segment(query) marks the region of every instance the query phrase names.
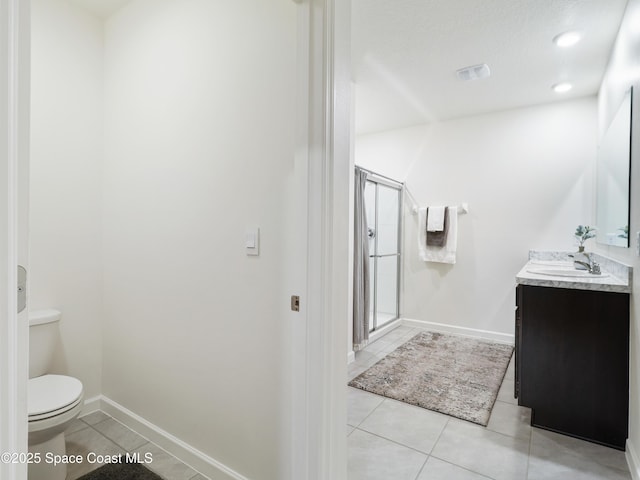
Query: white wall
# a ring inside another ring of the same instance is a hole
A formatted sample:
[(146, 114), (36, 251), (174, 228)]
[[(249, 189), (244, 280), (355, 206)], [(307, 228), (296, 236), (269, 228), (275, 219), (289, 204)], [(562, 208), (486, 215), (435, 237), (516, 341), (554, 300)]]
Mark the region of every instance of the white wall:
[(422, 158), (430, 137), (430, 128), (428, 124), (418, 126), (371, 134), (357, 135), (355, 142), (354, 154), (355, 164), (401, 182), (405, 181), (414, 164)]
[[(281, 316), (290, 299), (281, 287), (287, 256), (285, 248), (285, 190), (294, 165), (296, 42), (296, 3), (277, 0), (138, 0), (108, 19), (106, 26), (106, 158), (104, 170), (104, 394), (105, 395), (250, 479), (286, 479), (281, 456), (289, 453), (286, 446), (289, 388), (285, 360), (289, 325)], [(260, 226), (260, 257), (245, 256), (244, 235), (246, 226)]]
[[(599, 94), (599, 136), (603, 135), (614, 116), (629, 86), (634, 85), (634, 99), (632, 109), (632, 128), (631, 153), (632, 157), (631, 176), (631, 217), (630, 230), (631, 248), (626, 248), (598, 245), (597, 250), (604, 254), (617, 258), (634, 267), (634, 275), (637, 279), (640, 269), (640, 260), (635, 253), (636, 244), (635, 233), (640, 231), (640, 212), (637, 207), (640, 203), (640, 124), (637, 116), (640, 111), (640, 31), (638, 27), (640, 19), (640, 0), (630, 0)], [(640, 478), (640, 312), (637, 301), (640, 291), (639, 282), (635, 280), (631, 297), (630, 356), (630, 408), (628, 452), (634, 459), (632, 474), (634, 479)]]
[(30, 225), (30, 309), (57, 308), (62, 311), (60, 347), (54, 371), (74, 376), (83, 381), (86, 399), (101, 393), (102, 262), (101, 257), (101, 197), (103, 69), (103, 30), (101, 21), (62, 0), (32, 0), (32, 39)]
[[(512, 335), (515, 276), (526, 261), (529, 249), (574, 249), (573, 232), (579, 223), (590, 223), (593, 216), (593, 172), (596, 150), (597, 118), (595, 96), (573, 101), (512, 110), (359, 137), (356, 144), (356, 163), (399, 178), (404, 169), (406, 185), (420, 205), (469, 203), (471, 213), (459, 216), (457, 264), (453, 265), (426, 263), (418, 259), (416, 218), (405, 208), (403, 295), (403, 317), (460, 327)], [(384, 157), (393, 166), (382, 172)]]

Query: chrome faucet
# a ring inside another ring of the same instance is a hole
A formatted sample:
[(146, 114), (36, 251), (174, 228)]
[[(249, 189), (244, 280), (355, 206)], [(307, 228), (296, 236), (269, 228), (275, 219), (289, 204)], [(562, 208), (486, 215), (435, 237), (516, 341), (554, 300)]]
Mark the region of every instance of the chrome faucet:
[(587, 258), (588, 262), (581, 261), (579, 260), (575, 260), (575, 256), (572, 254), (567, 255), (574, 259), (574, 263), (584, 266), (590, 274), (600, 275), (601, 273), (600, 265), (596, 262), (592, 260), (590, 254), (586, 253), (583, 255)]

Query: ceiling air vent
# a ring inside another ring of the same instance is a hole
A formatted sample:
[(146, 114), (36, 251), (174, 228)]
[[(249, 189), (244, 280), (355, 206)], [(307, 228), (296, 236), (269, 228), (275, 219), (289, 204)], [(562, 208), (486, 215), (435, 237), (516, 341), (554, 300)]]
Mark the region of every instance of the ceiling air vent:
[(490, 70), (488, 64), (480, 64), (476, 65), (467, 67), (457, 70), (456, 73), (459, 80), (468, 81), (485, 78), (490, 76)]

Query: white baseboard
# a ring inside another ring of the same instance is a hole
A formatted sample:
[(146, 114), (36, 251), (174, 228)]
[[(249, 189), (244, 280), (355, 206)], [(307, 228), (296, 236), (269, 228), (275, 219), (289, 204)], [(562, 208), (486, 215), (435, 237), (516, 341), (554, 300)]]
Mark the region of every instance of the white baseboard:
[(101, 409), (101, 404), (102, 396), (98, 395), (87, 399), (85, 399), (83, 408), (80, 417), (81, 417)]
[[(370, 344), (377, 340), (401, 325), (401, 321), (402, 320), (398, 319), (383, 327), (371, 333), (369, 337), (368, 344)], [(352, 350), (347, 353), (347, 365), (355, 361), (355, 351)]]
[(143, 436), (195, 470), (209, 478), (224, 480), (250, 480), (218, 461), (193, 447), (114, 401), (104, 396), (100, 396), (99, 401), (100, 409), (131, 429)]
[(402, 318), (400, 321), (401, 324), (413, 327), (423, 328), (432, 331), (444, 333), (449, 333), (463, 336), (486, 339), (513, 345), (515, 342), (515, 336), (512, 334), (506, 334), (498, 332), (489, 331), (458, 326), (449, 325), (421, 320)]
[(371, 333), (369, 337), (369, 343), (372, 343), (378, 339), (402, 325), (401, 319), (397, 319), (386, 325), (378, 329)]
[(640, 480), (640, 460), (638, 455), (634, 446), (629, 439), (627, 439), (626, 446), (626, 450), (625, 454), (631, 476), (633, 480)]
[(348, 351), (347, 360), (347, 364), (349, 364), (355, 361), (355, 353), (352, 349), (349, 353)]

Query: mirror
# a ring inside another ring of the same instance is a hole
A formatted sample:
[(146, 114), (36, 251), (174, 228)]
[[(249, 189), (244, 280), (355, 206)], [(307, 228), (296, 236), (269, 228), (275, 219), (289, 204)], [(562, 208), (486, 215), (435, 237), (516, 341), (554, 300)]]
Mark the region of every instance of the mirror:
[(598, 153), (597, 168), (597, 242), (603, 244), (624, 247), (629, 247), (630, 157), (632, 102), (632, 89), (628, 90), (614, 118), (603, 137)]

